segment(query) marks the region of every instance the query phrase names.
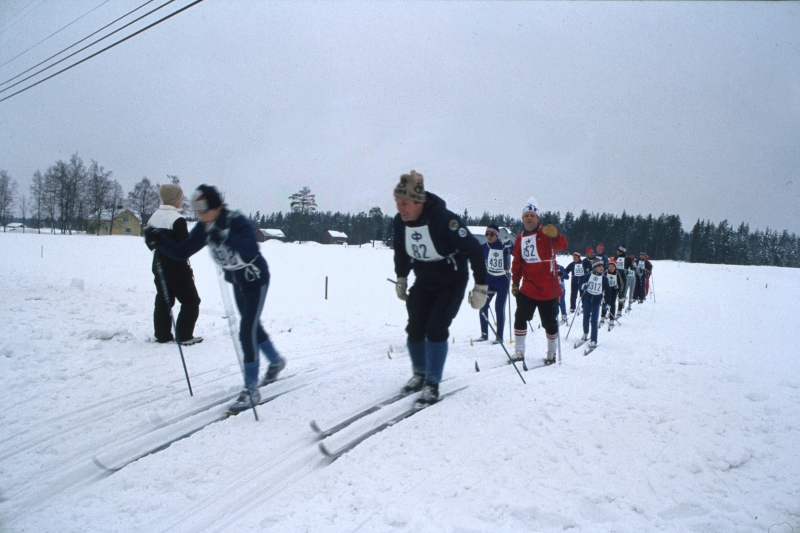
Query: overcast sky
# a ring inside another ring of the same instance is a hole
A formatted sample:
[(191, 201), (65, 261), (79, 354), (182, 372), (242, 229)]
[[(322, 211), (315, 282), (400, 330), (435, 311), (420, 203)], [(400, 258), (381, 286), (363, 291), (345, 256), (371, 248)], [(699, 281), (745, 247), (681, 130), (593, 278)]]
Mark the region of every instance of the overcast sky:
[[(638, 3), (484, 2), (269, 2), (208, 0), (62, 74), (0, 104), (0, 165), (26, 192), (33, 173), (77, 152), (87, 164), (94, 158), (128, 190), (144, 176), (163, 183), (168, 173), (178, 175), (187, 191), (204, 182), (219, 186), (230, 205), (246, 212), (288, 211), (289, 195), (309, 185), (321, 210), (358, 212), (376, 206), (393, 215), (392, 191), (400, 174), (415, 169), (425, 175), (427, 189), (442, 196), (455, 212), (519, 214), (528, 196), (535, 196), (543, 210), (680, 215), (687, 231), (697, 218), (800, 232), (800, 3), (658, 2)], [(0, 81), (6, 81), (146, 1), (1, 0), (0, 9)], [(178, 0), (158, 13), (170, 13), (190, 0)], [(48, 36), (90, 11), (87, 15), (52, 37)], [(4, 98), (25, 85), (0, 93)]]

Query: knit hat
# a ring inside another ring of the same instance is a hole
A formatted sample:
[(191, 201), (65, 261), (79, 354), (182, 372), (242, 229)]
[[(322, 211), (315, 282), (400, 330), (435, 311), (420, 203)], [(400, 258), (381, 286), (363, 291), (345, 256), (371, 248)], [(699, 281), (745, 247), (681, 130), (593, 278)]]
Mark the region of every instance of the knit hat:
[(522, 211), (522, 215), (529, 211), (532, 211), (538, 216), (540, 212), (537, 201), (534, 197), (530, 197), (526, 203)]
[(623, 245), (619, 245), (617, 249), (617, 251), (623, 254), (623, 256), (626, 252), (627, 251), (625, 246)]
[(640, 257), (642, 255), (646, 255), (644, 256), (648, 255), (643, 251), (639, 253)]
[(426, 197), (424, 186), (424, 180), (423, 175), (419, 174), (415, 170), (411, 170), (410, 174), (404, 174), (400, 177), (400, 181), (394, 190), (394, 195), (405, 197), (415, 202), (425, 203)]
[(574, 252), (573, 251), (573, 256), (577, 256), (579, 259), (581, 256), (580, 252), (576, 252), (578, 251)]
[(612, 265), (616, 266), (615, 267), (616, 269), (617, 263), (617, 262), (615, 258), (610, 258), (609, 261), (609, 266)]
[(223, 200), (217, 189), (213, 186), (203, 184), (194, 191), (191, 198), (191, 206), (194, 211), (200, 212), (215, 209), (223, 204)]
[(586, 253), (587, 255), (591, 253), (592, 255), (594, 252), (593, 248), (589, 247), (586, 248)]
[(604, 250), (604, 246), (602, 242), (601, 242), (597, 244), (598, 251), (601, 246)]
[(179, 186), (171, 184), (165, 184), (160, 186), (158, 193), (163, 205), (169, 205), (177, 208), (179, 202), (183, 197), (183, 191)]
[(492, 233), (494, 234), (499, 238), (500, 235), (498, 226), (494, 224), (490, 225), (488, 225), (486, 229), (486, 233)]
[(594, 269), (598, 267), (599, 266), (601, 267), (605, 265), (601, 259), (595, 259), (592, 264), (592, 269)]

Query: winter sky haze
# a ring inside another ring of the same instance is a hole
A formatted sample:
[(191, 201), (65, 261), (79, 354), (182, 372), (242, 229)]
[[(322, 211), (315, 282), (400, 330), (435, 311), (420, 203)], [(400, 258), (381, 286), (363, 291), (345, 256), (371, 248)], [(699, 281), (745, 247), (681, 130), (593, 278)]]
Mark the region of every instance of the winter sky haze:
[[(205, 0), (139, 35), (31, 89), (0, 102), (0, 164), (26, 193), (33, 173), (77, 152), (87, 164), (96, 159), (129, 191), (143, 176), (164, 183), (167, 174), (177, 174), (187, 190), (205, 182), (218, 185), (231, 205), (247, 212), (288, 211), (289, 195), (309, 185), (321, 210), (358, 212), (376, 206), (394, 214), (391, 192), (400, 174), (415, 169), (425, 175), (427, 188), (443, 197), (455, 212), (519, 214), (527, 197), (535, 196), (544, 210), (679, 214), (687, 231), (697, 218), (800, 232), (800, 3), (694, 2), (282, 2)], [(4, 0), (0, 3), (0, 82), (6, 81), (138, 6), (147, 0), (78, 1)], [(176, 0), (134, 26), (59, 65), (63, 67), (192, 2)], [(20, 78), (0, 86), (2, 99), (30, 83), (7, 89)], [(136, 15), (166, 3), (161, 0), (145, 5)]]

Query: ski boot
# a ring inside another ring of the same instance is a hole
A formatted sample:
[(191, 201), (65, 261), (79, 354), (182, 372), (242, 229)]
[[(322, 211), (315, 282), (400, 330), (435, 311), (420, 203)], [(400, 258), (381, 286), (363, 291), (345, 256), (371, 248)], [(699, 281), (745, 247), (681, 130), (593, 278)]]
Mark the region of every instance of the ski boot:
[(411, 393), (416, 392), (422, 390), (424, 383), (424, 375), (414, 373), (407, 383), (402, 389), (402, 393)]
[(280, 363), (272, 364), (269, 365), (266, 372), (264, 377), (258, 386), (264, 386), (272, 383), (277, 380), (279, 374), (286, 366), (286, 360), (282, 358)]
[(422, 388), (422, 392), (415, 402), (415, 405), (422, 406), (434, 404), (438, 401), (439, 395), (438, 387), (438, 383), (428, 383), (426, 382)]
[(544, 364), (547, 365), (551, 365), (555, 363), (556, 361), (556, 352), (550, 351), (548, 351), (544, 360)]
[(248, 409), (257, 404), (261, 399), (259, 391), (257, 389), (253, 391), (246, 388), (244, 388), (240, 393), (236, 400), (228, 409), (229, 413), (239, 413)]

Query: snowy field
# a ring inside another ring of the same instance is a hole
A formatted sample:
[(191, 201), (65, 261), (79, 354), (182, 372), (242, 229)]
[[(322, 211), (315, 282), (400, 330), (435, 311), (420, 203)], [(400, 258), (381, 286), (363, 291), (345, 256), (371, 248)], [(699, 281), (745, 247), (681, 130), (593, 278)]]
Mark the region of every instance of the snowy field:
[[(562, 344), (563, 365), (529, 370), (522, 383), (499, 346), (469, 344), (479, 333), (478, 315), (464, 303), (454, 325), (442, 391), (468, 388), (370, 438), (331, 464), (324, 460), (308, 422), (328, 427), (396, 392), (411, 375), (404, 344), (405, 310), (386, 277), (394, 277), (391, 250), (268, 242), (262, 246), (273, 276), (262, 322), (288, 362), (285, 378), (261, 391), (264, 396), (290, 391), (258, 409), (258, 423), (250, 412), (216, 423), (108, 476), (92, 458), (112, 467), (220, 415), (225, 404), (201, 409), (238, 392), (242, 382), (214, 266), (205, 250), (192, 259), (202, 304), (196, 331), (206, 342), (184, 349), (195, 397), (189, 397), (177, 347), (152, 342), (153, 286), (149, 252), (139, 238), (0, 233), (0, 375), (0, 532), (204, 531), (325, 532), (800, 532), (800, 329), (797, 325), (800, 270), (654, 262), (655, 296), (622, 318), (623, 326), (600, 333), (599, 348), (586, 358), (569, 343), (580, 335), (575, 328)], [(413, 399), (407, 398), (361, 420), (325, 441), (332, 448), (401, 412)], [(528, 364), (545, 353), (545, 337), (539, 328), (528, 339)]]

